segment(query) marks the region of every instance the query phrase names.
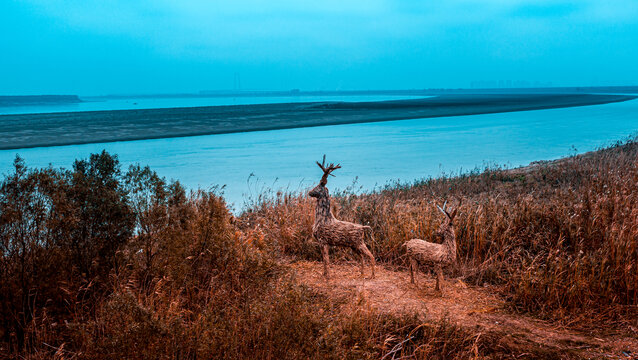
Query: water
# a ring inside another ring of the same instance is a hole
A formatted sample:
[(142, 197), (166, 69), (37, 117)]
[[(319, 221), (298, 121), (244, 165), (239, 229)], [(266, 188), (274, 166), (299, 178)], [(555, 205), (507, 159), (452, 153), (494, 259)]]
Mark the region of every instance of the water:
[(69, 168), (74, 160), (105, 149), (118, 155), (124, 166), (134, 163), (149, 165), (161, 175), (171, 179), (177, 179), (190, 188), (226, 185), (224, 193), (227, 200), (239, 211), (246, 198), (268, 188), (298, 191), (316, 185), (322, 174), (314, 162), (326, 154), (328, 161), (341, 163), (342, 167), (329, 180), (328, 187), (332, 190), (349, 186), (358, 178), (357, 185), (369, 190), (393, 180), (410, 181), (426, 177), (469, 170), (489, 164), (520, 166), (536, 160), (557, 158), (593, 150), (634, 134), (638, 129), (638, 99), (629, 102), (571, 108), (495, 114), (435, 118), (218, 135), (13, 150), (0, 151), (0, 172), (4, 174), (10, 171), (16, 152), (24, 157), (28, 165), (41, 167), (49, 164)]
[(340, 101), (352, 102), (367, 101), (397, 100), (415, 98), (425, 98), (429, 96), (402, 96), (368, 95), (345, 96), (341, 95), (332, 95), (328, 96), (288, 96), (276, 97), (272, 96), (254, 97), (173, 97), (151, 98), (119, 98), (97, 97), (80, 97), (85, 102), (69, 104), (55, 104), (20, 106), (0, 107), (0, 115), (7, 114), (18, 114), (89, 111), (166, 108), (232, 105), (262, 104), (271, 103), (292, 103), (307, 102)]

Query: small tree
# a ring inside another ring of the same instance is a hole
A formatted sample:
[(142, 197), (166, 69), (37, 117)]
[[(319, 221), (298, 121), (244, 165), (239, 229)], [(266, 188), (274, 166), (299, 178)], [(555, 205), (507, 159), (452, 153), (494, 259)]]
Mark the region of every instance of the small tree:
[(59, 215), (66, 219), (74, 219), (68, 238), (69, 244), (75, 265), (85, 279), (89, 280), (107, 275), (114, 265), (115, 253), (131, 236), (133, 232), (134, 218), (133, 212), (128, 205), (126, 191), (121, 182), (119, 163), (116, 156), (111, 155), (104, 151), (99, 154), (92, 154), (88, 160), (77, 160), (73, 166), (73, 170), (70, 174), (70, 185), (67, 189), (67, 197), (71, 206), (60, 210)]

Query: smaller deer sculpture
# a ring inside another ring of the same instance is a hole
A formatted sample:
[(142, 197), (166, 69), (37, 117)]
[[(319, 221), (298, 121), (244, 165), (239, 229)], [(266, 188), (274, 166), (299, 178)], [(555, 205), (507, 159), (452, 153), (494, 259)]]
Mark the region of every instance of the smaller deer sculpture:
[(375, 278), (375, 259), (373, 255), (367, 247), (364, 240), (367, 234), (373, 240), (371, 227), (344, 221), (337, 220), (332, 213), (330, 206), (330, 199), (328, 189), (326, 188), (328, 176), (335, 170), (341, 168), (339, 164), (335, 165), (331, 163), (326, 167), (324, 154), (322, 163), (316, 162), (323, 172), (323, 175), (318, 185), (309, 192), (309, 196), (316, 198), (317, 200), (315, 220), (313, 227), (313, 235), (322, 248), (323, 261), (324, 267), (324, 277), (329, 278), (328, 268), (329, 264), (329, 246), (349, 247), (360, 256), (361, 268), (361, 275), (364, 276), (364, 258), (367, 257), (370, 262), (372, 270), (371, 278)]
[(418, 267), (419, 263), (433, 267), (436, 273), (436, 285), (435, 290), (440, 293), (443, 281), (443, 276), (442, 269), (446, 266), (456, 264), (456, 237), (454, 227), (454, 218), (461, 203), (450, 213), (446, 208), (447, 201), (442, 207), (436, 206), (445, 216), (444, 220), (436, 233), (437, 236), (444, 238), (441, 244), (429, 242), (419, 239), (412, 239), (403, 244), (406, 248), (410, 264), (410, 269), (411, 283), (416, 284), (416, 276), (418, 273)]

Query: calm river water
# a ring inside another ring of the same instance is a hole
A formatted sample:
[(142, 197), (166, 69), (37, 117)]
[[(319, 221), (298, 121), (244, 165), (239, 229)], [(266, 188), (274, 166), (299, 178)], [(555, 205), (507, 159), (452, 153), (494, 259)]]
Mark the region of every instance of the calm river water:
[(225, 185), (224, 197), (240, 211), (246, 200), (267, 189), (299, 191), (315, 185), (322, 174), (314, 162), (326, 154), (328, 162), (339, 162), (342, 166), (329, 181), (328, 188), (342, 189), (356, 183), (356, 189), (370, 190), (396, 180), (410, 182), (421, 178), (465, 171), (491, 164), (515, 167), (537, 160), (553, 159), (593, 150), (635, 134), (638, 130), (638, 100), (619, 103), (560, 109), (396, 121), (218, 135), (39, 148), (0, 151), (0, 174), (11, 172), (11, 164), (17, 153), (24, 158), (29, 166), (49, 166), (70, 168), (74, 160), (105, 149), (118, 155), (124, 167), (136, 162), (150, 167), (166, 178), (178, 180), (190, 188)]

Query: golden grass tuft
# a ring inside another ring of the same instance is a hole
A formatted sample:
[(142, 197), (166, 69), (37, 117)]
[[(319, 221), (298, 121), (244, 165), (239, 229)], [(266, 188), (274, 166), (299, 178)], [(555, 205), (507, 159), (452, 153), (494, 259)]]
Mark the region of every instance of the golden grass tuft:
[[(627, 141), (599, 151), (551, 162), (535, 164), (527, 168), (508, 170), (490, 168), (460, 176), (425, 180), (409, 184), (396, 184), (378, 192), (363, 195), (345, 194), (333, 197), (333, 211), (339, 218), (372, 226), (376, 241), (370, 247), (378, 260), (399, 266), (407, 266), (401, 245), (412, 237), (437, 241), (433, 235), (442, 219), (434, 204), (463, 200), (456, 223), (459, 265), (458, 274), (471, 284), (480, 285), (485, 283), (503, 285), (503, 292), (514, 309), (534, 313), (543, 317), (574, 322), (609, 320), (630, 321), (635, 318), (638, 301), (638, 223), (638, 199), (636, 192), (638, 185), (638, 143)], [(313, 201), (301, 194), (295, 197), (287, 195), (263, 202), (242, 216), (247, 225), (261, 228), (269, 242), (275, 244), (282, 253), (301, 259), (319, 259), (319, 253), (310, 232), (313, 216)], [(349, 251), (337, 251), (340, 256), (349, 258)]]
[[(533, 344), (503, 343), (498, 332), (473, 330), (444, 321), (426, 321), (411, 313), (384, 313), (366, 305), (366, 299), (331, 298), (304, 285), (285, 265), (292, 261), (321, 259), (312, 235), (315, 202), (304, 194), (279, 194), (263, 197), (236, 219), (216, 191), (187, 192), (177, 183), (168, 183), (147, 168), (133, 167), (121, 175), (116, 158), (104, 153), (77, 164), (73, 171), (27, 169), (18, 158), (15, 172), (4, 179), (0, 188), (0, 313), (0, 355), (9, 358), (109, 359), (282, 358), (501, 358), (525, 354), (529, 358), (562, 358), (576, 355), (547, 351)], [(356, 195), (345, 191), (333, 197), (333, 210), (339, 218), (371, 226), (376, 241), (368, 246), (383, 265), (401, 270), (407, 266), (402, 243), (413, 237), (436, 241), (434, 234), (442, 218), (434, 204), (463, 200), (456, 219), (459, 267), (450, 274), (473, 286), (492, 285), (511, 310), (580, 327), (638, 328), (638, 160), (638, 143), (629, 141), (592, 153), (514, 170), (487, 168), (459, 176), (424, 180), (409, 184), (392, 184), (377, 192)], [(336, 250), (336, 260), (353, 259), (350, 251)]]

